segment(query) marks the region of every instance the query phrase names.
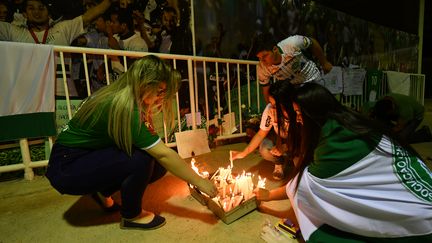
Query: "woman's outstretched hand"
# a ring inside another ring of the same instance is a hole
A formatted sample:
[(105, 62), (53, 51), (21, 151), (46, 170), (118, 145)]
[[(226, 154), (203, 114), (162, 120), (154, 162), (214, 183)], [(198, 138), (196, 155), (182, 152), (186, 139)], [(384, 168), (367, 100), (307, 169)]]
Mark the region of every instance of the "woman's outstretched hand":
[(270, 199), (270, 191), (266, 189), (261, 188), (257, 188), (252, 192), (254, 192), (258, 201), (269, 201)]
[(214, 184), (214, 183), (207, 179), (203, 179), (196, 185), (195, 185), (199, 190), (205, 193), (211, 197), (212, 198), (216, 196), (218, 192), (217, 188)]
[(244, 153), (240, 151), (232, 151), (232, 159), (234, 160), (238, 159), (242, 159), (242, 158), (246, 157), (247, 154)]

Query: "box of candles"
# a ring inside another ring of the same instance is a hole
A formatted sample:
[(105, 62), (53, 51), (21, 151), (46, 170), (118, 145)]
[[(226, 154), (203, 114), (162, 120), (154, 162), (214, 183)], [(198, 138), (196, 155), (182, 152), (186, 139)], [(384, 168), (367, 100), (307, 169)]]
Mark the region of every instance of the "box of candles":
[[(196, 168), (194, 159), (191, 161), (192, 167), (201, 177), (208, 178), (217, 186), (219, 192), (216, 197), (212, 198), (201, 192), (198, 189), (191, 185), (189, 187), (192, 196), (203, 205), (205, 205), (217, 216), (225, 223), (229, 224), (257, 208), (258, 202), (253, 191), (256, 187), (265, 188), (265, 180), (260, 177), (256, 178), (250, 173), (243, 172), (241, 175), (234, 176), (231, 172), (232, 167), (223, 168), (221, 167), (210, 177), (207, 172), (199, 172), (198, 168)], [(254, 183), (254, 179), (258, 179), (255, 187)]]

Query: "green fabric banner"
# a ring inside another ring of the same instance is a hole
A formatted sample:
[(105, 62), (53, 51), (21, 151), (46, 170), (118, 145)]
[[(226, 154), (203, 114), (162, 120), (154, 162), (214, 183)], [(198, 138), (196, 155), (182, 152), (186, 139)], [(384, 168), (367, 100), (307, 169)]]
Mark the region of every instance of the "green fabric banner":
[(7, 141), (16, 140), (22, 138), (29, 138), (49, 136), (56, 136), (56, 129), (55, 116), (54, 112), (39, 112), (37, 113), (32, 113), (15, 115), (5, 116), (0, 117), (0, 141)]

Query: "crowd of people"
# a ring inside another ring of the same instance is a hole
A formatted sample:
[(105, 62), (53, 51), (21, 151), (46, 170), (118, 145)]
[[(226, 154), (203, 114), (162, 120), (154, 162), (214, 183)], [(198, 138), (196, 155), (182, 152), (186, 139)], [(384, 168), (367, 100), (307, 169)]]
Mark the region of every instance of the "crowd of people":
[[(264, 32), (255, 38), (250, 52), (259, 59), (258, 76), (267, 105), (261, 121), (260, 129), (245, 150), (233, 152), (233, 159), (244, 158), (260, 145), (262, 157), (275, 163), (274, 178), (288, 182), (283, 186), (272, 190), (258, 189), (254, 191), (258, 200), (269, 201), (289, 198), (296, 217), (293, 221), (300, 228), (304, 240), (331, 242), (349, 239), (363, 242), (406, 241), (432, 242), (432, 173), (419, 157), (407, 144), (407, 138), (397, 133), (405, 128), (412, 132), (421, 122), (423, 110), (416, 106), (414, 120), (402, 122), (394, 117), (394, 109), (384, 113), (379, 109), (386, 106), (386, 102), (376, 103), (370, 117), (343, 106), (323, 85), (320, 69), (327, 73), (333, 68), (318, 42), (311, 37), (295, 35), (278, 42)], [(193, 185), (211, 197), (216, 196), (218, 190), (213, 183), (197, 175), (175, 152), (164, 144), (155, 132), (152, 118), (155, 113), (163, 110), (168, 125), (173, 125), (172, 107), (173, 97), (180, 87), (181, 73), (156, 56), (151, 55), (133, 60), (127, 71), (121, 71), (121, 60), (112, 60), (119, 70), (117, 80), (108, 86), (101, 85), (92, 95), (84, 100), (73, 117), (60, 133), (52, 149), (46, 176), (55, 189), (63, 194), (82, 195), (89, 194), (107, 212), (120, 211), (122, 229), (154, 229), (165, 225), (164, 217), (142, 209), (142, 197), (148, 184), (158, 180), (168, 171)], [(153, 23), (158, 3), (151, 1), (137, 10), (130, 1), (104, 0), (97, 2), (85, 1), (85, 12), (69, 20), (51, 18), (49, 4), (42, 0), (9, 1), (0, 3), (0, 16), (5, 22), (0, 22), (0, 40), (46, 44), (87, 46), (91, 47), (143, 51), (173, 52), (187, 54), (184, 16), (178, 17), (182, 12), (180, 5), (164, 6), (159, 13), (159, 29)], [(402, 108), (401, 104), (393, 103), (400, 97), (389, 95), (389, 108)], [(101, 62), (95, 61), (93, 66), (97, 80), (101, 78)], [(319, 63), (320, 68), (303, 54), (309, 50)], [(118, 190), (121, 195), (121, 205), (110, 197)], [(390, 125), (382, 120), (387, 118), (400, 123)], [(88, 29), (94, 22), (94, 30)], [(275, 132), (269, 137), (272, 128)]]
[[(189, 6), (182, 6), (186, 3), (174, 1), (161, 1), (151, 0), (147, 1), (91, 0), (82, 1), (82, 6), (78, 6), (73, 14), (59, 14), (58, 10), (60, 3), (46, 0), (21, 0), (11, 1), (1, 0), (0, 5), (0, 40), (5, 41), (74, 46), (121, 50), (184, 54), (192, 54), (192, 47), (190, 30), (188, 26), (190, 18), (189, 13)], [(70, 83), (72, 96), (85, 97), (86, 86), (82, 84), (85, 77), (82, 66), (82, 60), (72, 58), (68, 70), (72, 70)], [(88, 59), (89, 65), (89, 75), (91, 79), (91, 89), (95, 91), (107, 83), (103, 62), (103, 56), (93, 56)], [(124, 70), (124, 62), (117, 57), (110, 55), (109, 72), (114, 81)]]

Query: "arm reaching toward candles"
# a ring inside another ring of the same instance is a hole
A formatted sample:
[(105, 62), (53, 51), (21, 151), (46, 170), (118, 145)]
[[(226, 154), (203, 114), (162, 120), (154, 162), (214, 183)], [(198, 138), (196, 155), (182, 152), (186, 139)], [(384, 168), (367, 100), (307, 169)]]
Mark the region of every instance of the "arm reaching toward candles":
[(207, 194), (211, 197), (217, 196), (217, 189), (215, 185), (211, 181), (204, 179), (194, 172), (190, 166), (181, 159), (177, 153), (173, 150), (167, 147), (163, 142), (159, 142), (158, 144), (151, 148), (146, 151), (157, 160), (164, 167), (173, 174), (193, 185), (197, 186), (199, 190)]
[(270, 131), (265, 131), (261, 129), (255, 134), (251, 141), (246, 148), (242, 151), (232, 151), (232, 160), (245, 158), (245, 157), (256, 149), (261, 143), (267, 135), (269, 132)]
[(254, 190), (257, 200), (261, 201), (265, 201), (280, 200), (288, 199), (288, 197), (285, 190), (285, 185), (278, 188), (270, 190), (265, 189), (261, 188), (257, 188)]

